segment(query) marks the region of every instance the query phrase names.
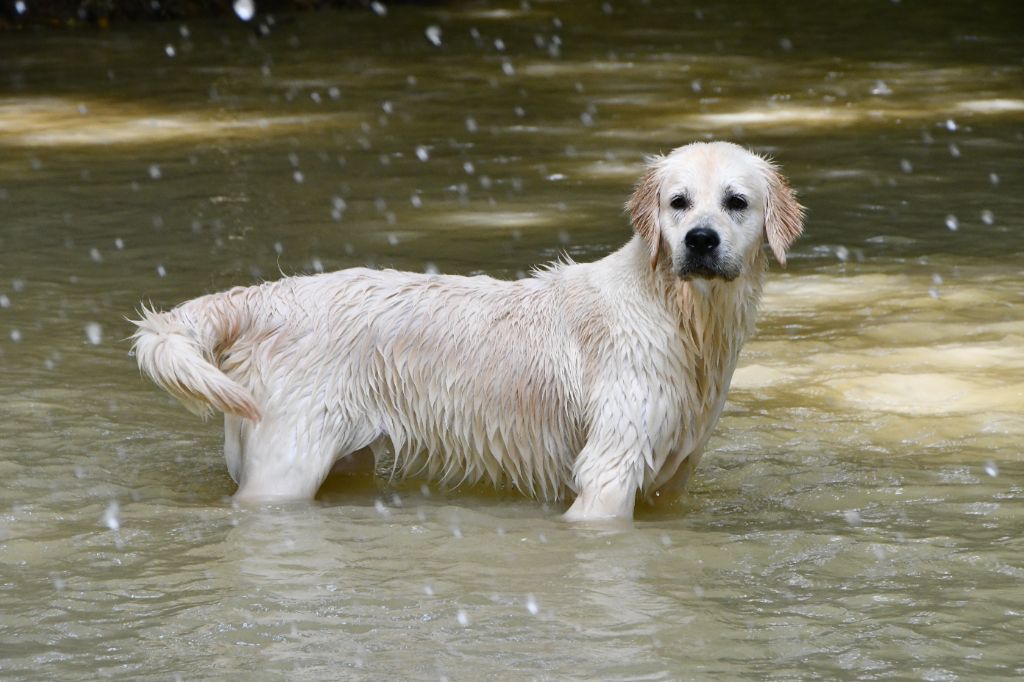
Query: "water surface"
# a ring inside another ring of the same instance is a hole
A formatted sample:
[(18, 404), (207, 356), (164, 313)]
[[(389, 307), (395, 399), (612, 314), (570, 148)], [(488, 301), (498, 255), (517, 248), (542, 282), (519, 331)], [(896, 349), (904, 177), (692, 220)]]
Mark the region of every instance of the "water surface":
[[(1015, 3), (974, 4), (964, 9), (882, 2), (840, 12), (802, 1), (775, 8), (712, 1), (697, 9), (679, 4), (459, 3), (267, 18), (133, 26), (107, 32), (31, 32), (0, 35), (0, 477), (0, 677), (7, 679), (737, 679), (995, 679), (1024, 675), (1019, 643), (1024, 571), (1024, 318), (1021, 314), (1024, 243), (1024, 55)], [(686, 496), (643, 511), (628, 532), (565, 526), (554, 508), (511, 496), (336, 477), (314, 503), (234, 509), (218, 423), (202, 423), (139, 377), (128, 352), (126, 316), (144, 300), (165, 307), (203, 293), (291, 274), (365, 265), (515, 277), (565, 251), (580, 261), (602, 257), (630, 235), (621, 207), (647, 155), (700, 139), (730, 139), (776, 157), (809, 209), (807, 228), (785, 271), (773, 266), (758, 336), (745, 349), (725, 414)]]

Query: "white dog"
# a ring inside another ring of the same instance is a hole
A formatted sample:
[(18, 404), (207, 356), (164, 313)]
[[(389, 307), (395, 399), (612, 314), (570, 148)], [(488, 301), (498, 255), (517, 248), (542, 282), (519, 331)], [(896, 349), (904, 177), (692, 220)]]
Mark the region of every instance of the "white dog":
[(752, 330), (767, 263), (762, 247), (765, 238), (779, 263), (802, 230), (802, 208), (773, 164), (730, 143), (689, 144), (653, 161), (627, 204), (636, 234), (623, 248), (594, 263), (556, 263), (520, 281), (356, 269), (283, 280), (200, 297), (163, 314), (144, 309), (133, 344), (140, 368), (195, 413), (225, 412), (225, 457), (240, 499), (312, 498), (336, 462), (368, 446), (380, 460), (390, 445), (391, 464), (400, 475), (423, 474), (450, 484), (485, 480), (549, 500), (575, 494), (567, 519), (631, 518), (636, 496), (685, 484), (721, 413), (740, 349)]

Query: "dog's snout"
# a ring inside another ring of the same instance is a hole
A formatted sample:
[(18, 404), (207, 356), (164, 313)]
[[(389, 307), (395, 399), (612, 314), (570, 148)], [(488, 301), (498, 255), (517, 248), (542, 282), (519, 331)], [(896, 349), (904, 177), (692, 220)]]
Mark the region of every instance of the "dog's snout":
[(699, 227), (691, 230), (684, 236), (684, 243), (687, 248), (696, 253), (703, 254), (707, 254), (715, 250), (720, 245), (720, 239), (718, 234), (715, 230), (704, 227)]

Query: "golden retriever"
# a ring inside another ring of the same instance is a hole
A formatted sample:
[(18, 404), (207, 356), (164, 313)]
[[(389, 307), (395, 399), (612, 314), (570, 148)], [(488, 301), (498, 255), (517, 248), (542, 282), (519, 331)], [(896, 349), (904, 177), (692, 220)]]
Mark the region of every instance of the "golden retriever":
[(636, 496), (684, 485), (720, 416), (741, 346), (752, 333), (767, 264), (764, 241), (780, 263), (802, 230), (802, 208), (773, 163), (728, 142), (693, 143), (654, 159), (626, 205), (636, 234), (622, 248), (593, 263), (555, 263), (519, 281), (355, 268), (321, 275), (292, 277), (196, 298), (162, 314), (144, 308), (132, 340), (141, 370), (196, 413), (225, 412), (225, 458), (240, 499), (312, 498), (336, 462), (367, 446), (402, 475), (421, 475), (453, 485), (484, 480), (549, 500), (575, 496), (565, 516), (571, 520), (632, 517)]

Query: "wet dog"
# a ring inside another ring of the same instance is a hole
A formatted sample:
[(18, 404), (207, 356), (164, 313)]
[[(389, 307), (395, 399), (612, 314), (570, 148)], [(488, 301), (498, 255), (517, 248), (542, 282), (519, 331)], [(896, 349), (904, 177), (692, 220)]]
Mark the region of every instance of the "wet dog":
[(484, 480), (549, 500), (575, 496), (565, 516), (573, 520), (631, 516), (637, 496), (684, 485), (720, 416), (741, 346), (751, 334), (766, 270), (765, 241), (779, 263), (802, 230), (802, 208), (773, 164), (733, 144), (694, 143), (652, 160), (626, 206), (636, 235), (620, 249), (595, 263), (555, 263), (520, 281), (355, 268), (327, 274), (296, 277), (196, 298), (164, 314), (145, 309), (132, 339), (141, 370), (196, 413), (225, 412), (225, 456), (239, 499), (312, 498), (336, 462), (365, 447), (389, 458), (399, 475), (421, 475), (451, 484)]

